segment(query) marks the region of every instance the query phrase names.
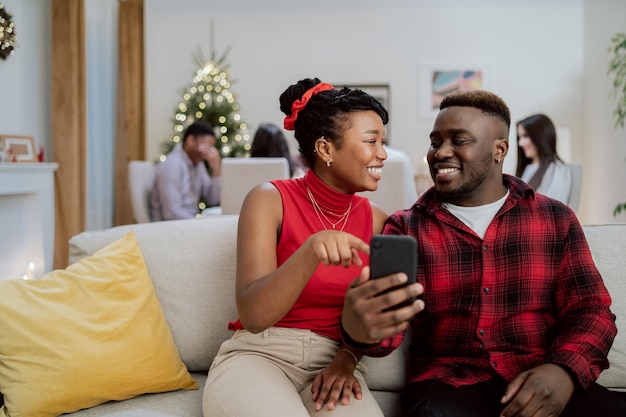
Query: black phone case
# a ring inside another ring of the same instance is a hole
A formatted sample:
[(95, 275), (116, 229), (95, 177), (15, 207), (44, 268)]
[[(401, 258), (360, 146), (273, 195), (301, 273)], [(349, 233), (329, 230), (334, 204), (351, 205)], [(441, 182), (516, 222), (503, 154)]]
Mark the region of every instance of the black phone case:
[[(394, 273), (403, 272), (408, 276), (408, 282), (402, 286), (416, 282), (417, 256), (417, 243), (414, 237), (405, 235), (374, 235), (371, 240), (370, 245), (370, 278), (374, 279), (386, 276)], [(399, 308), (412, 303), (416, 298), (412, 298), (392, 308), (394, 309)]]

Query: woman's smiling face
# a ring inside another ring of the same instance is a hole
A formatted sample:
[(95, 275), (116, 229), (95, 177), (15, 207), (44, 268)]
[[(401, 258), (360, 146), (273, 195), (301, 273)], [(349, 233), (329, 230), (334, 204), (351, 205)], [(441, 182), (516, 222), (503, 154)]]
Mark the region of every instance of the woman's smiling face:
[(539, 159), (538, 152), (536, 147), (527, 133), (523, 126), (521, 124), (517, 126), (518, 143), (518, 147), (523, 151), (525, 156), (533, 162), (531, 163), (538, 163)]
[[(322, 166), (319, 174), (327, 178), (329, 185), (341, 192), (356, 192), (368, 190), (372, 191), (377, 189), (382, 173), (382, 168), (387, 157), (386, 151), (383, 146), (384, 140), (384, 126), (381, 118), (375, 111), (368, 110), (347, 113), (343, 122), (345, 126), (342, 137), (338, 142), (331, 142), (331, 167)], [(333, 173), (327, 177), (324, 173)]]

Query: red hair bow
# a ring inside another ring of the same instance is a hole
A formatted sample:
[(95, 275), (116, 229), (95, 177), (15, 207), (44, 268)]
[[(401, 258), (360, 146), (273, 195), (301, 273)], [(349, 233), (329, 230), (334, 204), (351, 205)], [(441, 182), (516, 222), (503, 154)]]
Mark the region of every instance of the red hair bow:
[(319, 83), (305, 92), (300, 100), (296, 100), (292, 105), (292, 110), (291, 115), (285, 117), (284, 122), (284, 128), (287, 130), (294, 130), (295, 124), (297, 117), (298, 113), (306, 107), (306, 105), (312, 96), (320, 92), (329, 90), (334, 89), (334, 86), (326, 83)]

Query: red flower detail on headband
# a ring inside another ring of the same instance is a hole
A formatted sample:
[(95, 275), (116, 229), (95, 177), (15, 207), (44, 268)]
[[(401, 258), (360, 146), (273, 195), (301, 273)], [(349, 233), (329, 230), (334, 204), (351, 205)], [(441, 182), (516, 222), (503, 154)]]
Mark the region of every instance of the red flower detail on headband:
[(312, 96), (320, 92), (329, 90), (334, 89), (334, 86), (326, 83), (319, 83), (305, 92), (300, 100), (296, 100), (292, 105), (292, 110), (291, 115), (285, 117), (284, 122), (284, 128), (287, 130), (294, 130), (295, 124), (297, 117), (298, 113), (306, 107), (306, 105)]

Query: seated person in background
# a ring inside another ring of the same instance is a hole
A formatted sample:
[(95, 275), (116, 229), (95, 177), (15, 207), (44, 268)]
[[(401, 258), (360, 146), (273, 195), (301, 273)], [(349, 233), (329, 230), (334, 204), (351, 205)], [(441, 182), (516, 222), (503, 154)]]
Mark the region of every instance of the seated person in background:
[[(150, 198), (150, 213), (152, 221), (183, 219), (194, 218), (199, 212), (199, 203), (201, 198), (205, 200), (208, 205), (218, 205), (221, 188), (220, 174), (221, 164), (221, 155), (215, 145), (216, 139), (212, 126), (202, 122), (195, 122), (185, 130), (182, 143), (177, 144), (167, 156), (165, 161), (156, 166), (153, 186)], [(208, 175), (206, 163), (210, 167), (212, 176)]]
[[(614, 315), (610, 310), (611, 298), (594, 263), (581, 226), (572, 210), (560, 202), (537, 193), (519, 178), (502, 174), (502, 163), (508, 151), (510, 118), (509, 107), (497, 96), (487, 91), (473, 90), (449, 94), (443, 99), (431, 133), (427, 158), (434, 184), (411, 208), (393, 213), (385, 224), (383, 234), (412, 235), (418, 240), (418, 283), (385, 294), (380, 292), (407, 280), (403, 274), (369, 281), (367, 267), (350, 286), (346, 296), (342, 326), (343, 343), (368, 355), (384, 355), (399, 345), (409, 321), (412, 329), (407, 384), (402, 403), (406, 417), (506, 417), (521, 416), (548, 417), (626, 416), (626, 404), (616, 395), (595, 382), (602, 370), (609, 366), (607, 355), (617, 332)], [(422, 300), (387, 314), (384, 310), (423, 291)]]
[(296, 159), (291, 156), (288, 144), (284, 134), (278, 126), (269, 123), (265, 124), (261, 124), (256, 131), (252, 143), (250, 153), (250, 157), (284, 157), (288, 160), (290, 177), (295, 178), (304, 176), (305, 172), (305, 166)]
[(273, 181), (254, 187), (245, 198), (239, 218), (237, 246), (236, 299), (239, 319), (228, 326), (235, 334), (222, 345), (210, 368), (203, 394), (203, 416), (208, 417), (299, 417), (303, 416), (382, 417), (382, 412), (365, 382), (359, 356), (340, 344), (339, 325), (346, 289), (368, 259), (370, 237), (381, 230), (387, 215), (379, 208), (371, 206), (368, 199), (355, 193), (377, 188), (382, 164), (387, 157), (383, 144), (387, 112), (373, 97), (359, 90), (338, 89), (315, 78), (302, 80), (288, 87), (280, 96), (280, 109), (286, 114), (284, 128), (294, 131), (302, 153), (310, 167), (304, 177)]
[(567, 204), (572, 184), (571, 174), (569, 166), (563, 162), (557, 153), (556, 146), (557, 140), (555, 127), (552, 121), (546, 116), (542, 114), (534, 114), (522, 120), (517, 123), (517, 137), (518, 151), (516, 176), (526, 182), (539, 193), (543, 194)]

